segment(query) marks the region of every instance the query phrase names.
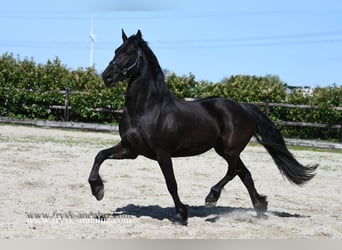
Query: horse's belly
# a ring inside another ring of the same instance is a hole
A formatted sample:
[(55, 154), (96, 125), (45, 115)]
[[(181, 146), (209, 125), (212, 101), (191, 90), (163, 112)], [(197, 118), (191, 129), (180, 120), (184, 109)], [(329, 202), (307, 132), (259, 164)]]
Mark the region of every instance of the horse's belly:
[(197, 155), (205, 152), (209, 150), (215, 146), (218, 142), (220, 138), (220, 132), (218, 127), (214, 123), (210, 122), (191, 122), (189, 126), (185, 126), (179, 129), (179, 133), (176, 140), (176, 145), (174, 149), (173, 155), (176, 157)]
[(213, 133), (212, 136), (208, 138), (209, 137), (201, 136), (194, 137), (190, 136), (181, 138), (179, 138), (177, 145), (179, 146), (177, 146), (172, 154), (175, 157), (189, 156), (198, 155), (203, 153), (209, 150), (214, 147), (217, 142), (217, 136)]
[(197, 148), (191, 147), (183, 147), (172, 153), (172, 157), (182, 157), (193, 156), (201, 154), (208, 151), (209, 150), (214, 146), (210, 145), (205, 145), (207, 146), (199, 147), (195, 147)]

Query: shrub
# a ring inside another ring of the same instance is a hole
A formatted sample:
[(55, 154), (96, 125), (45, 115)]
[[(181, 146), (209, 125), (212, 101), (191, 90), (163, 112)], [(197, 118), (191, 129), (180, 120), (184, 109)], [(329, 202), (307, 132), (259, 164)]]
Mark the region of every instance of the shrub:
[[(114, 113), (96, 112), (96, 108), (104, 108), (114, 110), (123, 109), (124, 100), (127, 84), (123, 82), (119, 83), (113, 88), (105, 87), (100, 76), (94, 68), (80, 68), (72, 70), (63, 65), (59, 59), (50, 60), (45, 64), (36, 64), (33, 59), (16, 57), (9, 53), (5, 53), (0, 58), (0, 116), (6, 116), (20, 118), (58, 120), (63, 119), (63, 110), (51, 109), (50, 105), (64, 105), (65, 99), (60, 90), (71, 89), (70, 102), (71, 108), (71, 117), (72, 121), (93, 122), (117, 122), (120, 116)], [(342, 106), (342, 87), (337, 87), (336, 84), (326, 88), (317, 88), (310, 94), (297, 90), (287, 94), (287, 85), (276, 76), (269, 75), (264, 77), (239, 75), (229, 77), (216, 84), (204, 81), (198, 82), (193, 74), (186, 76), (177, 76), (174, 72), (166, 75), (166, 82), (172, 92), (179, 98), (191, 97), (196, 98), (202, 98), (210, 96), (217, 96), (229, 98), (239, 102), (246, 102), (263, 103), (267, 100), (271, 102), (312, 105), (315, 109), (305, 109), (272, 107), (270, 111), (270, 118), (275, 121), (290, 121), (335, 124), (341, 124), (341, 112), (333, 108), (337, 106)], [(339, 131), (335, 129), (306, 128), (300, 127), (279, 126), (285, 136), (289, 137), (330, 139), (339, 137)]]

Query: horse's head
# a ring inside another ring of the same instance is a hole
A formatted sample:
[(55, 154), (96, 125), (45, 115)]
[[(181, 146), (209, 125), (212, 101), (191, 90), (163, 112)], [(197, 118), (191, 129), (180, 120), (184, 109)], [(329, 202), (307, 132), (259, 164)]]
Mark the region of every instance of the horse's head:
[(137, 34), (132, 36), (128, 38), (122, 29), (122, 34), (123, 44), (115, 50), (115, 55), (113, 59), (102, 74), (103, 82), (108, 86), (113, 86), (116, 82), (124, 80), (130, 78), (138, 73), (139, 67), (139, 63), (141, 59), (142, 53), (139, 49), (139, 42), (142, 41), (142, 35), (140, 30), (138, 30)]

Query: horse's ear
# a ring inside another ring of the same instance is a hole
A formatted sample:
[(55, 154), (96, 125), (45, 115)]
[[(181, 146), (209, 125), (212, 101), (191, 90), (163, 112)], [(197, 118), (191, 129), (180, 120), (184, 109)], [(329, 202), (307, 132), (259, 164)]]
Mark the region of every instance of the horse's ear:
[(138, 40), (142, 40), (142, 34), (140, 30), (140, 28), (137, 32), (136, 36)]
[(122, 28), (122, 38), (124, 43), (127, 39), (127, 36)]

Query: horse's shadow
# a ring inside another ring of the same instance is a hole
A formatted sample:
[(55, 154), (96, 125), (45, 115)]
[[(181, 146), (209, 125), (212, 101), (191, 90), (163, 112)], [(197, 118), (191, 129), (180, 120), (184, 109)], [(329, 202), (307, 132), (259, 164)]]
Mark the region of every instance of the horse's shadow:
[[(245, 215), (251, 218), (257, 218), (255, 210), (252, 208), (232, 207), (214, 206), (216, 207), (196, 206), (188, 206), (189, 218), (197, 217), (202, 218), (206, 218), (205, 221), (211, 222), (215, 222), (222, 217), (227, 217), (235, 215), (233, 214)], [(114, 217), (123, 215), (128, 216), (133, 216), (138, 218), (144, 216), (150, 217), (154, 219), (160, 220), (167, 219), (173, 222), (175, 221), (175, 207), (161, 207), (157, 205), (141, 206), (130, 204), (129, 205), (116, 209), (112, 214)], [(271, 214), (278, 217), (306, 218), (311, 216), (302, 215), (298, 214), (293, 214), (286, 212), (272, 211), (268, 211), (267, 214)]]

